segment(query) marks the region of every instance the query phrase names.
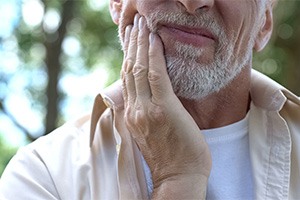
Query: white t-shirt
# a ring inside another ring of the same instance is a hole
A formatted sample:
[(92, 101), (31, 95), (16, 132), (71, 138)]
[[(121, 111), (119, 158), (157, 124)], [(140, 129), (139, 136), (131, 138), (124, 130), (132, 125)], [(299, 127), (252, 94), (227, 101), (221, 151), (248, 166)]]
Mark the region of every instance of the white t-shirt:
[[(248, 115), (242, 120), (230, 125), (218, 128), (206, 130), (202, 130), (210, 149), (212, 158), (212, 168), (208, 183), (207, 194), (206, 198), (209, 199), (235, 200), (244, 199), (253, 199), (253, 192), (252, 171), (249, 150), (248, 127)], [(144, 159), (142, 159), (147, 182), (149, 195), (153, 192), (153, 187), (150, 170)]]

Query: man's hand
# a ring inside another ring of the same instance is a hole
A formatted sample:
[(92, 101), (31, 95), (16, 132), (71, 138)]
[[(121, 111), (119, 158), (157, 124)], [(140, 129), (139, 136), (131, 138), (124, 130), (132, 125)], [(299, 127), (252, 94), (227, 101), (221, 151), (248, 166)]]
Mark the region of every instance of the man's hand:
[(167, 198), (178, 199), (205, 198), (207, 180), (211, 169), (211, 159), (208, 147), (197, 125), (193, 119), (183, 106), (173, 91), (167, 72), (162, 43), (159, 37), (155, 33), (150, 33), (147, 27), (145, 18), (137, 14), (134, 21), (134, 25), (126, 27), (124, 46), (125, 55), (122, 72), (124, 102), (125, 106), (125, 121), (127, 126), (151, 170), (154, 187), (153, 198)]

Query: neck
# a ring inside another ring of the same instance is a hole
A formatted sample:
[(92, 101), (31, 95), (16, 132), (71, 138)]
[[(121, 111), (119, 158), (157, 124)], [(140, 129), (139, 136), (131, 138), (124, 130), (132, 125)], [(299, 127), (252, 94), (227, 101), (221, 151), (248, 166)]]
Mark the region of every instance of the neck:
[(234, 123), (243, 119), (246, 115), (249, 109), (250, 99), (250, 94), (249, 92), (250, 88), (251, 68), (246, 66), (236, 78), (228, 85), (222, 89), (218, 92), (210, 95), (200, 100), (194, 100), (180, 99), (183, 105), (194, 119), (200, 129), (208, 129), (220, 127), (228, 125)]

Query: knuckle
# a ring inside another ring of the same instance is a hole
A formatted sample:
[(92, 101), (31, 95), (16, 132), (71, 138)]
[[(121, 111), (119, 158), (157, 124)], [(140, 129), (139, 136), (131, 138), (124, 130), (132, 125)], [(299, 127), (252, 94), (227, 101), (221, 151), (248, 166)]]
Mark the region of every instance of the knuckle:
[(127, 125), (130, 126), (132, 123), (133, 122), (132, 117), (132, 111), (131, 107), (127, 107), (129, 108), (126, 108), (124, 116), (124, 120)]
[(156, 83), (160, 81), (161, 79), (161, 74), (157, 73), (159, 72), (153, 71), (149, 71), (148, 76), (149, 81), (153, 83)]
[(161, 106), (157, 106), (155, 105), (153, 106), (152, 107), (152, 108), (148, 110), (148, 114), (150, 119), (156, 123), (160, 125), (166, 123), (166, 116), (165, 111)]
[(130, 131), (131, 129), (133, 134), (137, 132), (139, 133), (143, 133), (145, 128), (147, 127), (148, 118), (147, 114), (144, 109), (140, 107), (135, 108), (129, 107), (131, 108), (127, 108), (125, 112), (124, 119), (125, 123), (129, 129)]
[(138, 110), (135, 115), (135, 120), (134, 120), (136, 125), (140, 127), (142, 127), (146, 124), (147, 118), (146, 114), (145, 114), (144, 110)]
[(141, 31), (138, 37), (138, 41), (137, 42), (138, 46), (145, 46), (146, 44), (145, 38), (144, 40), (143, 37), (144, 36)]
[(133, 75), (136, 77), (142, 77), (146, 76), (147, 72), (147, 70), (146, 66), (143, 65), (139, 63), (136, 63), (133, 68)]
[(135, 60), (131, 57), (127, 57), (129, 58), (126, 58), (125, 65), (125, 72), (127, 72), (127, 73), (131, 71), (135, 64)]

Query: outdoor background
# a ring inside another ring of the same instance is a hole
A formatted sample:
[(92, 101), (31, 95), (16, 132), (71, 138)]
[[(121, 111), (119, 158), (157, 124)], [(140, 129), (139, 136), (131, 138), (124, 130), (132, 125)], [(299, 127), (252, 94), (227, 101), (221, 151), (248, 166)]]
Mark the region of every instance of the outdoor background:
[[(19, 147), (23, 146), (43, 135), (48, 133), (67, 120), (91, 111), (93, 99), (100, 89), (108, 85), (118, 79), (122, 55), (118, 41), (116, 27), (111, 21), (108, 9), (107, 0), (0, 0), (0, 175), (11, 157)], [(271, 43), (263, 52), (255, 56), (253, 64), (256, 69), (266, 74), (285, 86), (298, 95), (300, 95), (300, 1), (294, 1), (280, 0), (274, 15), (276, 21), (275, 28)]]

